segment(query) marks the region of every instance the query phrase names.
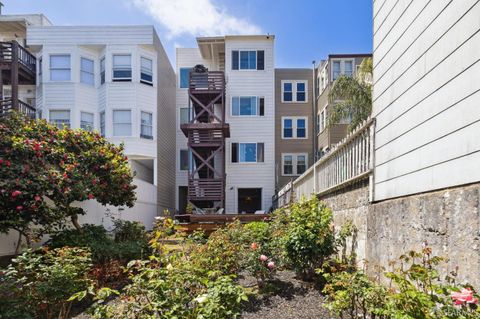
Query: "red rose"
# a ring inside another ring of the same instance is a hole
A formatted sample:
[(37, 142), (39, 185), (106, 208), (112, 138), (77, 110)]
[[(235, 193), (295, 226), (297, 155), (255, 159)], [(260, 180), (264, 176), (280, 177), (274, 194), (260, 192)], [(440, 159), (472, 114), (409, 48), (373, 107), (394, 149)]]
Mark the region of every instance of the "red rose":
[(88, 194), (88, 199), (94, 199), (95, 198), (93, 194)]
[(0, 165), (4, 164), (3, 163), (3, 159), (0, 159)]
[(11, 163), (8, 159), (5, 163), (6, 166), (10, 167), (11, 165)]

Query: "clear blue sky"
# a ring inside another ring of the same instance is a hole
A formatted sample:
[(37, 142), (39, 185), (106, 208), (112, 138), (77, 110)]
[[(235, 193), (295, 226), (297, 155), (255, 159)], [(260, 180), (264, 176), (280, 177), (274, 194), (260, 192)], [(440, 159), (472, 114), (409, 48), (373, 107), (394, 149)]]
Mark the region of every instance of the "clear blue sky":
[(5, 5), (3, 14), (44, 13), (56, 25), (105, 25), (128, 24), (154, 24), (173, 65), (176, 47), (195, 47), (195, 36), (202, 35), (249, 33), (258, 32), (276, 34), (276, 67), (311, 67), (312, 60), (321, 60), (331, 53), (369, 53), (372, 49), (372, 0), (367, 0), (1, 0)]

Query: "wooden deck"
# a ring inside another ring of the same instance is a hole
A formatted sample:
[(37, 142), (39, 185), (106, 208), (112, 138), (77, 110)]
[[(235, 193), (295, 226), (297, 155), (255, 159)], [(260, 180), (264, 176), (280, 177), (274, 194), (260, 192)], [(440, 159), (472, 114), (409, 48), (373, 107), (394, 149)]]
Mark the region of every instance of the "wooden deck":
[(269, 220), (271, 216), (267, 214), (210, 214), (202, 215), (191, 214), (187, 215), (176, 215), (175, 219), (179, 221), (179, 225), (186, 233), (191, 233), (197, 230), (201, 230), (208, 234), (209, 234), (219, 228), (223, 227), (227, 224), (238, 220), (242, 223), (247, 223), (256, 221), (260, 221)]

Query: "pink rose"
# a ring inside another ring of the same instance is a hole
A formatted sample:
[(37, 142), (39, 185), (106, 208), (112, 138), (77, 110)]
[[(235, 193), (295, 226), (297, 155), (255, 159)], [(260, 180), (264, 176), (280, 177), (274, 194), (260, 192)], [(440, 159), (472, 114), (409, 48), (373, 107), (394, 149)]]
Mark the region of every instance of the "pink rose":
[(272, 270), (273, 269), (275, 268), (275, 263), (272, 261), (270, 261), (267, 265), (268, 268)]
[(469, 288), (464, 288), (459, 292), (453, 292), (452, 291), (451, 296), (456, 306), (457, 305), (461, 305), (465, 303), (472, 304), (470, 303), (476, 304), (478, 303), (478, 299), (474, 298), (473, 295), (473, 291)]
[(259, 260), (263, 262), (264, 262), (268, 260), (268, 257), (264, 255), (260, 255)]
[(15, 198), (16, 197), (20, 195), (21, 193), (21, 191), (17, 190), (16, 190), (12, 192), (11, 196)]
[(252, 243), (251, 245), (251, 249), (254, 250), (256, 250), (258, 247), (257, 243)]
[(37, 195), (34, 197), (35, 201), (40, 201), (41, 199), (42, 198), (38, 195)]
[(23, 206), (20, 205), (16, 207), (16, 210), (20, 211), (23, 210)]

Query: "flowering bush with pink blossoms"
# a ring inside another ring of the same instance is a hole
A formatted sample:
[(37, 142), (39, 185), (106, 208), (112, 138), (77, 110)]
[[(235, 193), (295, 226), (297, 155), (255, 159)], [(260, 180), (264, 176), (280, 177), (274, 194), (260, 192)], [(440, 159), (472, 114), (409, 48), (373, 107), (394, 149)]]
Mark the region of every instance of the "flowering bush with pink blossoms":
[(263, 250), (262, 246), (256, 243), (252, 243), (249, 250), (246, 254), (244, 262), (244, 269), (249, 272), (249, 274), (256, 278), (259, 287), (263, 287), (266, 281), (272, 278), (274, 274), (276, 269), (276, 265), (274, 260), (266, 255)]

